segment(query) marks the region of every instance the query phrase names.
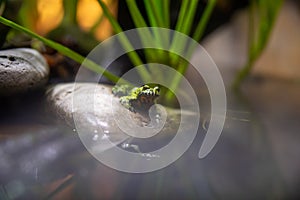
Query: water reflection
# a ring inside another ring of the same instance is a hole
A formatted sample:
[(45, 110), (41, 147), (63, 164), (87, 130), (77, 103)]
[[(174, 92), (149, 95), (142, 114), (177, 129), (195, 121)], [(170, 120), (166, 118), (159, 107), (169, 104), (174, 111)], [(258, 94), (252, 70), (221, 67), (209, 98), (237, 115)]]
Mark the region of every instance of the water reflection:
[[(205, 158), (200, 160), (197, 155), (206, 132), (204, 128), (200, 127), (194, 143), (182, 157), (168, 167), (151, 173), (141, 174), (130, 174), (116, 171), (101, 164), (88, 153), (73, 130), (68, 127), (59, 127), (55, 124), (40, 126), (33, 131), (32, 127), (19, 132), (20, 134), (8, 137), (0, 142), (0, 199), (9, 198), (21, 198), (40, 199), (50, 194), (59, 186), (64, 183), (69, 183), (53, 196), (59, 199), (97, 199), (101, 198), (120, 199), (216, 199), (258, 199), (284, 199), (296, 197), (300, 180), (300, 170), (299, 147), (300, 137), (298, 133), (300, 129), (298, 121), (300, 117), (299, 106), (299, 85), (280, 85), (273, 83), (274, 89), (265, 90), (266, 85), (262, 88), (257, 87), (253, 90), (247, 88), (248, 102), (236, 103), (237, 100), (232, 103), (221, 138), (211, 153)], [(161, 159), (160, 155), (148, 154), (147, 150), (157, 146), (161, 143), (165, 144), (168, 141), (152, 140), (147, 143), (136, 140), (126, 140), (118, 147), (142, 155), (149, 163), (154, 159)], [(98, 133), (93, 133), (92, 141), (109, 139), (109, 133), (105, 133), (102, 138)], [(289, 93), (290, 97), (286, 98), (277, 92), (278, 88)], [(270, 97), (281, 101), (268, 102)], [(73, 176), (72, 183), (67, 182), (69, 176)], [(3, 134), (7, 130), (3, 128), (9, 126), (1, 126)], [(49, 186), (60, 180), (54, 187)], [(46, 189), (40, 185), (48, 185)], [(202, 120), (205, 121), (204, 114)]]

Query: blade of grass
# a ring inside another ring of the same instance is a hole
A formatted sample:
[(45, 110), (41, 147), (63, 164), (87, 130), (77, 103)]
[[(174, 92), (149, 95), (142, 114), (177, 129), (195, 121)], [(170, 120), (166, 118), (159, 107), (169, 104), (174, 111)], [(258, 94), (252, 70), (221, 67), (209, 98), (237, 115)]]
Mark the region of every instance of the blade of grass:
[(209, 0), (204, 11), (198, 24), (192, 38), (196, 41), (200, 41), (200, 40), (202, 37), (205, 29), (207, 25), (213, 10), (215, 6), (217, 1), (215, 0)]
[[(127, 5), (129, 9), (131, 17), (135, 25), (135, 27), (146, 27), (148, 26), (138, 8), (135, 0), (126, 0)], [(148, 44), (150, 43), (154, 40), (149, 30), (148, 32), (147, 29), (143, 29), (143, 32), (140, 32), (138, 28), (138, 31), (141, 41), (145, 46), (149, 46)], [(152, 59), (156, 56), (154, 56), (153, 51), (150, 51), (146, 49), (144, 49), (145, 54), (148, 59)]]
[(270, 33), (275, 22), (276, 17), (281, 4), (282, 0), (277, 0), (269, 1), (271, 0), (268, 0), (264, 1), (259, 1), (259, 6), (262, 10), (262, 15), (260, 18), (263, 20), (260, 20), (259, 33), (258, 32), (259, 35), (257, 43), (258, 47), (258, 54), (259, 54), (263, 51), (264, 47), (268, 41), (269, 37), (269, 33)]
[(158, 27), (166, 27), (164, 22), (163, 19), (163, 14), (158, 10), (161, 10), (161, 3), (157, 3), (156, 5), (154, 0), (144, 0), (144, 2), (147, 14), (149, 18), (149, 23), (150, 21), (151, 26)]
[[(193, 21), (195, 14), (196, 9), (198, 4), (198, 0), (192, 0), (190, 1), (182, 1), (182, 4), (179, 13), (178, 20), (176, 24), (175, 30), (184, 34), (189, 35), (193, 22)], [(176, 33), (172, 41), (171, 51), (175, 48), (181, 47), (180, 48), (183, 52), (186, 45), (184, 41), (179, 40), (177, 36), (180, 36), (177, 34)], [(174, 57), (171, 58), (172, 64), (174, 66), (176, 66), (179, 61), (180, 57), (175, 54), (170, 54)]]
[(249, 19), (249, 26), (256, 27), (252, 24), (255, 12), (259, 11), (259, 18), (258, 31), (254, 28), (250, 29), (250, 36), (253, 37), (249, 39), (250, 44), (249, 45), (248, 59), (247, 62), (240, 72), (237, 74), (233, 83), (233, 87), (236, 91), (244, 79), (247, 77), (254, 65), (255, 61), (261, 54), (265, 48), (270, 37), (271, 32), (283, 1), (284, 0), (275, 0), (271, 1), (263, 0), (259, 0), (256, 5), (254, 0), (251, 5), (249, 16), (253, 19)]
[(146, 8), (147, 6), (148, 16), (150, 13), (152, 17), (153, 16), (155, 22), (157, 27), (166, 27), (165, 23), (163, 19), (162, 6), (162, 0), (144, 0)]
[(89, 32), (90, 34), (94, 35), (99, 25), (103, 22), (104, 18), (104, 15), (102, 14), (93, 25), (90, 29)]
[[(172, 82), (170, 84), (170, 90), (167, 91), (165, 95), (165, 98), (167, 102), (171, 102), (174, 97), (174, 93), (170, 91), (176, 91), (181, 80), (181, 76), (180, 75), (176, 75), (172, 80)], [(176, 66), (178, 66), (177, 68), (177, 72), (181, 73), (179, 74), (184, 74), (184, 72), (185, 72), (188, 65), (188, 63), (186, 64), (185, 62), (181, 62)]]
[[(162, 27), (169, 28), (164, 25), (163, 17), (162, 13), (157, 10), (160, 10), (162, 6), (162, 1), (160, 0), (157, 3), (157, 0), (155, 5), (154, 0), (144, 0), (144, 3), (149, 21), (151, 27)], [(158, 58), (157, 60), (164, 59), (165, 55), (163, 51), (159, 50), (160, 48), (167, 47), (169, 43), (168, 42), (169, 40), (164, 33), (162, 36), (158, 30), (154, 29), (153, 32), (154, 37), (154, 41), (157, 45), (159, 49), (158, 49), (156, 50), (156, 54)]]
[[(185, 16), (188, 10), (189, 1), (182, 1), (176, 25), (175, 26), (175, 30), (179, 32), (182, 32), (182, 29), (184, 21)], [(172, 51), (175, 47), (179, 47), (183, 50), (178, 44), (181, 41), (178, 41), (177, 34), (175, 34), (173, 38), (171, 43), (170, 52), (172, 52)], [(171, 54), (171, 64), (174, 66), (176, 66), (176, 64), (178, 61), (178, 56), (174, 54)]]
[(6, 0), (0, 0), (0, 15), (3, 15), (6, 5)]
[[(136, 27), (148, 27), (148, 26), (136, 4), (136, 0), (126, 0), (127, 5), (129, 9), (131, 17)], [(158, 48), (162, 47), (161, 46), (154, 38), (150, 31), (150, 28), (149, 30), (145, 29), (144, 28), (142, 32), (137, 29), (140, 38), (144, 46), (148, 46), (155, 41)], [(146, 48), (144, 49), (143, 49), (148, 63), (154, 61), (158, 62), (157, 61), (157, 51), (161, 51), (160, 50), (156, 50), (154, 51), (151, 49)], [(159, 77), (161, 78), (162, 74), (161, 73), (157, 73), (157, 70), (154, 70), (154, 68), (149, 68), (149, 70), (152, 76)]]
[[(155, 0), (162, 3), (161, 7), (162, 19), (164, 23), (164, 28), (166, 28), (171, 29), (170, 20), (171, 16), (170, 15), (170, 8), (171, 10), (170, 4), (170, 0)], [(170, 34), (165, 34), (162, 36), (163, 40), (163, 45), (164, 49), (169, 49), (170, 47)], [(170, 60), (170, 56), (167, 52), (163, 52), (162, 55), (164, 57), (166, 57), (166, 59)]]
[(249, 31), (248, 42), (248, 52), (252, 52), (254, 47), (254, 42), (256, 37), (255, 28), (255, 20), (254, 22), (255, 18), (254, 16), (255, 6), (255, 2), (252, 2), (250, 5), (250, 6), (248, 10), (248, 17), (249, 23), (248, 25), (249, 29), (248, 33)]
[[(163, 0), (152, 0), (152, 2), (151, 3), (155, 6), (153, 7), (157, 8), (157, 12), (159, 16), (163, 16), (165, 14), (162, 13), (163, 9), (162, 11), (163, 7), (162, 8), (163, 4)], [(164, 23), (163, 17), (161, 17), (162, 22)]]
[(76, 25), (77, 23), (77, 4), (78, 0), (63, 0), (64, 14), (63, 20), (62, 23), (65, 26), (69, 26)]
[[(199, 42), (200, 41), (207, 26), (209, 20), (216, 4), (217, 0), (209, 0), (206, 6), (199, 22), (196, 27), (196, 29), (192, 37), (195, 41)], [(196, 47), (197, 46), (192, 45), (186, 46), (185, 47), (187, 50), (187, 56), (189, 59), (192, 55)], [(184, 69), (183, 67), (183, 73), (184, 73), (187, 67), (187, 65)]]
[[(196, 42), (200, 41), (207, 26), (207, 25), (212, 13), (217, 1), (215, 0), (209, 0), (208, 3), (205, 8), (200, 20), (192, 37)], [(192, 55), (196, 47), (197, 46), (186, 44), (189, 45), (184, 47), (187, 49), (187, 56), (189, 59)], [(182, 70), (184, 74), (185, 72), (186, 68), (187, 70), (188, 62), (186, 67), (185, 68), (184, 65)]]
[[(121, 33), (119, 36), (120, 41), (124, 48), (129, 52), (128, 55), (131, 60), (136, 66), (140, 66), (144, 64), (143, 63), (136, 52), (133, 48), (130, 42), (126, 36), (125, 34), (122, 34), (123, 30), (122, 29), (105, 4), (102, 0), (98, 0), (98, 2), (100, 5), (102, 9), (104, 14), (110, 22), (113, 28), (116, 33)], [(138, 68), (138, 72), (141, 77), (143, 81), (150, 80), (151, 80), (148, 72), (146, 68), (142, 66)]]
[(61, 54), (66, 56), (79, 63), (83, 63), (85, 61), (84, 66), (93, 71), (97, 73), (101, 73), (102, 74), (111, 81), (116, 82), (119, 80), (119, 77), (107, 71), (103, 68), (92, 61), (87, 59), (79, 54), (64, 46), (51, 40), (45, 38), (33, 32), (28, 29), (9, 20), (1, 16), (0, 17), (0, 23), (1, 23), (10, 27), (14, 29), (25, 33), (32, 37), (37, 39), (45, 44), (61, 53)]
[(146, 27), (148, 26), (138, 8), (136, 2), (136, 0), (126, 0), (126, 2), (130, 12), (130, 14), (134, 23), (136, 27)]
[[(94, 34), (95, 34), (96, 31), (98, 27), (102, 22), (105, 17), (102, 13), (101, 15), (93, 25), (90, 29), (89, 32), (89, 33)], [(118, 3), (117, 2), (116, 0), (112, 0), (112, 2), (111, 0), (109, 6), (114, 7), (116, 7), (114, 6)]]
[(257, 4), (256, 6), (256, 1), (253, 1), (250, 5), (249, 9), (248, 18), (249, 22), (248, 27), (249, 27), (248, 46), (248, 58), (247, 62), (243, 68), (244, 69), (240, 71), (238, 76), (236, 78), (233, 85), (233, 88), (237, 90), (238, 86), (244, 77), (248, 76), (247, 75), (250, 71), (252, 66), (255, 59), (255, 54), (257, 46), (256, 43), (257, 33), (255, 30), (255, 23), (256, 17), (254, 14), (256, 10)]
[(192, 27), (193, 21), (195, 14), (196, 9), (198, 4), (198, 0), (191, 0), (189, 1), (183, 1), (182, 6), (183, 7), (180, 11), (177, 24), (175, 30), (183, 33), (187, 35), (189, 35), (190, 31)]
[[(144, 3), (147, 14), (148, 19), (151, 27), (163, 27), (161, 19), (159, 19), (157, 14), (154, 14), (157, 12), (154, 10), (158, 9), (154, 6), (153, 8), (152, 0), (144, 0)], [(159, 34), (156, 33), (158, 32), (154, 32), (155, 40), (158, 44), (162, 44), (162, 39)]]
[(170, 0), (162, 0), (162, 8), (163, 20), (166, 28), (170, 28)]
[[(209, 0), (200, 20), (197, 26), (192, 38), (196, 41), (199, 41), (203, 35), (205, 29), (209, 20), (213, 10), (216, 4), (216, 0)], [(183, 75), (186, 71), (188, 67), (189, 62), (181, 62), (178, 66), (177, 71)], [(187, 57), (190, 58), (196, 47), (197, 46), (192, 45), (186, 46), (188, 44), (182, 44), (184, 45), (182, 48), (184, 51), (187, 47)], [(171, 84), (170, 88), (176, 89), (178, 86), (181, 80), (180, 76), (175, 76)], [(166, 100), (170, 102), (174, 95), (172, 92), (168, 91), (166, 94)], [(187, 8), (181, 8), (183, 13), (189, 11), (186, 9), (188, 9), (187, 5), (182, 5), (182, 6)], [(183, 29), (182, 24), (179, 24), (175, 26), (179, 29)], [(180, 18), (180, 14), (179, 13), (179, 18), (180, 22), (177, 23), (183, 23), (183, 19)], [(178, 63), (179, 58), (175, 58), (175, 59)]]
[[(36, 19), (38, 18), (37, 0), (32, 0), (30, 1), (26, 1), (22, 2), (21, 8), (20, 9), (18, 13), (18, 20), (23, 26), (27, 28), (32, 29), (34, 30), (35, 28)], [(7, 17), (9, 18), (14, 20), (13, 18)]]

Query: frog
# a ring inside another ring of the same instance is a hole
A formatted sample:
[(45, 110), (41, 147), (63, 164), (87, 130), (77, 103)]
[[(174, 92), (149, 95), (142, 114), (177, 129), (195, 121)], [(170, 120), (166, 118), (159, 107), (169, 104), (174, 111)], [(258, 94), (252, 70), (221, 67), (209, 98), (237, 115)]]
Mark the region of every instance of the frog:
[(119, 102), (126, 108), (132, 112), (144, 112), (149, 111), (150, 107), (154, 105), (157, 98), (159, 97), (160, 90), (159, 86), (151, 87), (148, 85), (143, 85), (140, 87), (133, 87), (133, 88), (127, 85), (122, 85), (118, 86), (114, 86), (112, 89), (112, 93), (116, 96), (120, 98)]

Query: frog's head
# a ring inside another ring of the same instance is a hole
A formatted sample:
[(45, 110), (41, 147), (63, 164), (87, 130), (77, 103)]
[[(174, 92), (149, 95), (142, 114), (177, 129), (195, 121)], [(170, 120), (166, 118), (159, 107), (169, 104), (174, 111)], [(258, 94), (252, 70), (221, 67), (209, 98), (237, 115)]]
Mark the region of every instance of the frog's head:
[(130, 106), (131, 111), (132, 110), (136, 110), (144, 112), (144, 111), (148, 111), (153, 104), (155, 104), (155, 100), (159, 97), (159, 93), (160, 91), (159, 87), (151, 87), (148, 85), (143, 85), (143, 86), (132, 89), (131, 95), (123, 98), (127, 98)]
[(155, 96), (159, 96), (160, 90), (161, 89), (157, 86), (153, 88), (153, 93), (154, 91)]
[(153, 96), (157, 97), (159, 96), (160, 88), (157, 86), (153, 88), (151, 88), (151, 87), (147, 85), (143, 85), (141, 88), (140, 94), (146, 95), (149, 96)]

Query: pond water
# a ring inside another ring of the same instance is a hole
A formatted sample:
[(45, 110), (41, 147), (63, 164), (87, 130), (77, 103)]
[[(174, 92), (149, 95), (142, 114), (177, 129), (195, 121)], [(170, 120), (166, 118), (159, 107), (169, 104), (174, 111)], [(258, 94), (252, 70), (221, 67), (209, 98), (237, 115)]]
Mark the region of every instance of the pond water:
[[(0, 177), (1, 182), (0, 197), (8, 197), (12, 199), (39, 199), (46, 196), (63, 182), (70, 179), (62, 190), (55, 195), (56, 199), (130, 199), (167, 199), (171, 198), (180, 199), (251, 199), (255, 198), (266, 199), (282, 198), (297, 198), (300, 181), (300, 158), (299, 135), (300, 103), (299, 84), (269, 80), (249, 80), (244, 86), (240, 95), (227, 91), (229, 110), (224, 129), (218, 142), (208, 156), (203, 159), (198, 158), (199, 149), (205, 135), (205, 115), (203, 115), (196, 138), (190, 147), (180, 158), (170, 165), (160, 170), (143, 174), (134, 174), (116, 171), (107, 167), (99, 162), (89, 154), (71, 128), (54, 123), (51, 115), (46, 112), (39, 96), (27, 97), (23, 101), (9, 102), (2, 102), (0, 157)], [(119, 145), (133, 152), (144, 152), (148, 145), (164, 143), (167, 141), (153, 141), (149, 143), (129, 140)], [(154, 159), (159, 159), (159, 155), (151, 155), (143, 154), (150, 162)]]

